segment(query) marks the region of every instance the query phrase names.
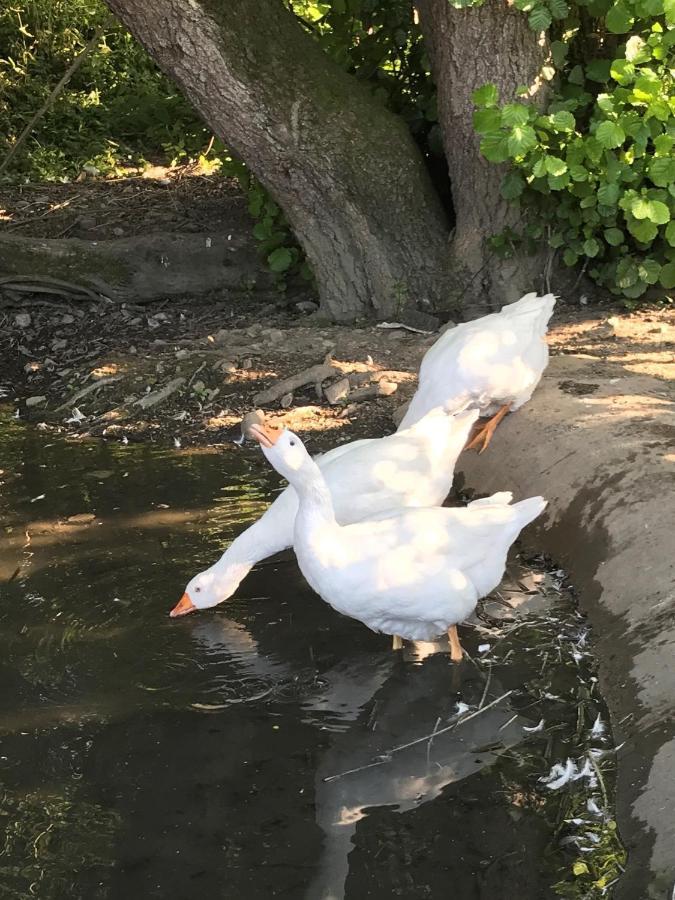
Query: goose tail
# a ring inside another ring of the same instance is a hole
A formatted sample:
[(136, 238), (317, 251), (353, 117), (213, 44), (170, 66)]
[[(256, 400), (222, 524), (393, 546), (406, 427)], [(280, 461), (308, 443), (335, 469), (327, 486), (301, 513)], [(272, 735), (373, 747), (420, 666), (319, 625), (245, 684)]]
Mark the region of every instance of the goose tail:
[(525, 317), (531, 320), (539, 333), (545, 333), (548, 322), (553, 312), (557, 298), (551, 293), (541, 296), (533, 292), (525, 295), (519, 300), (502, 308), (501, 313), (508, 317)]
[(517, 515), (519, 526), (522, 529), (540, 515), (547, 506), (547, 502), (542, 496), (535, 496), (519, 502), (513, 505), (513, 510), (517, 511)]

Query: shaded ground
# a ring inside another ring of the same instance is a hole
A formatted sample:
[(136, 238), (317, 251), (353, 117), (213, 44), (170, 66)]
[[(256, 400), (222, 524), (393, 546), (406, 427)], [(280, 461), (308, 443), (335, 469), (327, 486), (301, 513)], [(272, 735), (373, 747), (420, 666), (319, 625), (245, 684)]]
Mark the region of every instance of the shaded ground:
[[(35, 305), (33, 301), (0, 312), (0, 388), (21, 417), (49, 429), (111, 438), (207, 445), (223, 442), (260, 390), (321, 361), (330, 353), (337, 370), (324, 387), (350, 373), (355, 384), (381, 379), (398, 387), (392, 395), (355, 403), (348, 396), (331, 407), (324, 395), (318, 400), (313, 383), (293, 391), (285, 411), (278, 400), (262, 405), (279, 412), (290, 426), (302, 431), (331, 432), (331, 443), (338, 428), (341, 440), (389, 430), (393, 411), (411, 396), (420, 359), (434, 338), (400, 329), (330, 327), (250, 298), (240, 298), (236, 308), (223, 298), (198, 307), (176, 304), (139, 308), (87, 304), (85, 309), (65, 304)], [(557, 313), (549, 336), (553, 354), (580, 354), (597, 360), (593, 372), (612, 376), (612, 366), (619, 360), (628, 370), (667, 379), (675, 369), (675, 319), (670, 309), (653, 309), (621, 315), (562, 307)], [(169, 396), (146, 409), (143, 398), (168, 386), (176, 388)], [(584, 388), (569, 384), (567, 390), (583, 392)]]
[(101, 240), (143, 234), (155, 230), (183, 233), (194, 233), (209, 229), (220, 232), (233, 228), (251, 226), (245, 199), (234, 180), (217, 177), (206, 177), (188, 167), (171, 169), (155, 166), (136, 177), (105, 180), (92, 179), (77, 183), (56, 184), (36, 183), (19, 186), (0, 186), (0, 232), (28, 237), (45, 238), (75, 237), (92, 240)]
[[(392, 412), (410, 397), (421, 356), (436, 337), (400, 329), (330, 327), (316, 318), (311, 302), (276, 291), (224, 291), (206, 299), (164, 302), (138, 306), (5, 292), (0, 284), (0, 394), (14, 404), (19, 416), (46, 429), (107, 438), (207, 445), (226, 441), (241, 415), (255, 404), (256, 393), (282, 379), (322, 362), (329, 353), (336, 370), (319, 391), (312, 382), (262, 406), (279, 412), (287, 423), (298, 430), (325, 433), (327, 444), (392, 429)], [(231, 181), (203, 176), (187, 169), (155, 169), (147, 177), (57, 185), (34, 185), (0, 190), (0, 231), (35, 237), (70, 236), (98, 240), (162, 231), (249, 233), (251, 224), (243, 197)], [(552, 352), (593, 356), (600, 376), (610, 362), (620, 359), (630, 370), (663, 376), (672, 371), (675, 348), (675, 317), (669, 308), (644, 309), (628, 315), (625, 310), (558, 303), (550, 336)], [(351, 375), (349, 393), (330, 405), (325, 389)], [(359, 388), (374, 394), (381, 379), (388, 395), (359, 400)], [(166, 398), (152, 393), (168, 388)]]

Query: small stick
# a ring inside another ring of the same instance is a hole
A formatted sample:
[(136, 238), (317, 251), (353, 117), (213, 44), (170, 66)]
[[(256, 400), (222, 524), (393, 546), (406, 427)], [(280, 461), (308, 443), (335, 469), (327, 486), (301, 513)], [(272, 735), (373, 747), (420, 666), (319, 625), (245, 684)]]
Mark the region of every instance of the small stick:
[(448, 726), (442, 729), (433, 731), (432, 734), (415, 739), (405, 744), (393, 748), (382, 755), (382, 758), (372, 763), (334, 775), (325, 777), (322, 781), (329, 782), (338, 779), (346, 775), (351, 774), (389, 762), (393, 754), (429, 740), (454, 729), (492, 708), (515, 692), (511, 689), (481, 708), (470, 714), (465, 716)]
[(604, 804), (606, 809), (609, 809), (609, 801), (606, 786), (601, 772), (595, 760), (591, 754), (588, 754), (587, 758), (589, 759), (597, 777), (601, 790)]
[(485, 699), (487, 695), (491, 679), (492, 673), (492, 664), (489, 664), (488, 676), (487, 677), (484, 689), (478, 708), (480, 710), (483, 706)]
[(438, 727), (441, 721), (441, 717), (439, 716), (436, 721), (432, 734), (429, 738), (427, 746), (427, 767), (430, 763), (430, 754), (433, 741), (434, 737), (437, 732)]
[(333, 366), (325, 364), (320, 364), (311, 367), (295, 375), (278, 382), (269, 388), (260, 392), (254, 396), (253, 403), (257, 406), (266, 405), (273, 402), (288, 393), (292, 393), (299, 388), (305, 385), (319, 383), (336, 374), (338, 370)]

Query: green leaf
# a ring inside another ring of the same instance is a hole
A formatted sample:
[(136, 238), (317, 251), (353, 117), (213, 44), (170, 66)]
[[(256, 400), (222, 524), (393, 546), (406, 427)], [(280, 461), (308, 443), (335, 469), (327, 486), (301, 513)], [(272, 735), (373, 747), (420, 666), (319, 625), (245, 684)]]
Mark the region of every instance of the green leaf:
[(554, 156), (546, 156), (545, 159), (546, 171), (553, 176), (559, 176), (563, 174), (567, 171), (567, 166), (566, 162), (559, 158)]
[(535, 161), (532, 167), (532, 173), (535, 178), (541, 178), (545, 176), (547, 172), (546, 167), (546, 156), (542, 155)]
[(578, 876), (589, 873), (589, 869), (587, 864), (582, 861), (576, 861), (573, 865), (572, 870), (574, 875)]
[(610, 68), (611, 64), (610, 60), (602, 59), (594, 59), (589, 62), (586, 67), (586, 75), (589, 80), (600, 83), (604, 83), (610, 78)]
[(560, 247), (564, 245), (565, 241), (562, 232), (553, 232), (550, 237), (548, 241), (549, 246), (555, 249)]
[(520, 126), (516, 125), (512, 130), (510, 135), (507, 140), (507, 145), (509, 154), (514, 157), (521, 157), (534, 148), (537, 144), (537, 139), (536, 134), (533, 128), (526, 125)]
[(268, 240), (273, 230), (273, 226), (264, 221), (255, 224), (253, 228), (253, 234), (256, 239), (260, 241)]
[(669, 222), (665, 231), (665, 238), (670, 246), (675, 247), (675, 219)]
[(561, 20), (566, 18), (569, 12), (569, 8), (566, 0), (548, 0), (548, 7), (554, 19)]
[(526, 185), (522, 176), (517, 172), (510, 172), (504, 178), (501, 185), (501, 193), (504, 198), (508, 200), (513, 200), (518, 198), (522, 193)]
[(610, 121), (602, 121), (595, 132), (595, 137), (602, 146), (608, 149), (619, 147), (624, 143), (626, 136), (622, 127), (617, 123)]
[(287, 271), (292, 264), (293, 260), (293, 256), (290, 250), (284, 247), (280, 247), (271, 252), (267, 258), (268, 265), (272, 272), (281, 273)]
[(650, 200), (648, 203), (648, 216), (649, 220), (657, 225), (662, 225), (668, 223), (671, 219), (669, 207), (663, 202), (656, 200)]
[(583, 85), (585, 80), (584, 71), (583, 67), (580, 65), (575, 65), (570, 71), (567, 79), (570, 84), (579, 85)]
[(563, 254), (563, 260), (565, 264), (569, 267), (573, 266), (577, 263), (578, 259), (578, 255), (573, 249), (567, 248)]
[(623, 34), (629, 31), (634, 21), (633, 17), (628, 7), (620, 0), (608, 11), (605, 20), (606, 25), (609, 31), (616, 34)]
[(530, 13), (528, 17), (528, 22), (531, 29), (536, 32), (545, 31), (552, 23), (553, 19), (551, 14), (545, 6), (541, 5), (537, 5)]
[(568, 44), (561, 41), (551, 41), (551, 52), (554, 64), (559, 69), (563, 68), (566, 60), (569, 48)]
[(547, 180), (548, 185), (551, 190), (561, 190), (569, 186), (570, 181), (569, 172), (565, 172), (560, 175), (555, 176), (551, 175), (548, 175)]
[(669, 104), (664, 100), (658, 99), (649, 104), (647, 111), (646, 117), (653, 117), (662, 122), (667, 122), (671, 116), (671, 110)]
[(505, 126), (523, 126), (529, 121), (529, 108), (522, 104), (506, 104), (502, 110), (502, 121)]
[(618, 184), (609, 182), (601, 183), (597, 193), (598, 200), (602, 205), (612, 207), (617, 203), (620, 193), (620, 188)]
[(624, 240), (624, 234), (619, 228), (609, 228), (604, 231), (604, 237), (606, 242), (612, 246), (618, 246), (622, 244)]
[(571, 178), (576, 182), (583, 182), (587, 181), (589, 174), (588, 170), (582, 165), (578, 164), (574, 164), (569, 166), (569, 170)]
[(664, 11), (667, 25), (671, 26), (675, 26), (675, 0), (664, 0)]
[(572, 132), (575, 130), (576, 124), (575, 118), (572, 113), (564, 110), (561, 110), (549, 116), (549, 120), (555, 131), (564, 132)]
[[(647, 77), (643, 75), (637, 78), (633, 87), (633, 91), (632, 96), (637, 100), (641, 102), (648, 102), (657, 97), (661, 89), (661, 81), (652, 77)], [(640, 72), (648, 72), (643, 67)]]
[(656, 284), (659, 279), (662, 266), (657, 260), (650, 258), (643, 258), (638, 264), (638, 271), (641, 279), (648, 284)]
[(602, 93), (597, 96), (596, 101), (597, 105), (606, 115), (610, 115), (616, 112), (614, 101), (614, 97), (612, 94)]
[(662, 286), (667, 289), (675, 288), (675, 262), (670, 262), (662, 267), (660, 272), (659, 279)]
[(655, 153), (659, 156), (665, 156), (669, 155), (675, 141), (675, 139), (669, 135), (665, 134), (656, 136), (653, 141), (655, 149)]
[(472, 97), (472, 101), (476, 107), (493, 107), (497, 105), (499, 97), (499, 93), (497, 88), (494, 84), (488, 83), (473, 92)]
[(502, 115), (499, 109), (492, 107), (484, 107), (476, 110), (473, 115), (473, 123), (475, 131), (479, 134), (485, 134), (498, 131), (502, 123)]
[(635, 77), (635, 65), (624, 59), (616, 59), (611, 63), (610, 74), (613, 80), (623, 86), (631, 84)]
[(641, 220), (649, 218), (649, 200), (641, 196), (636, 196), (632, 201), (630, 205), (630, 211), (635, 218)]
[(507, 140), (500, 132), (486, 134), (482, 139), (480, 143), (480, 150), (482, 154), (488, 161), (496, 163), (502, 163), (509, 159), (509, 150)]
[(657, 226), (647, 219), (641, 219), (629, 218), (628, 223), (628, 229), (633, 236), (641, 243), (647, 244), (654, 240), (658, 232)]
[(583, 247), (583, 251), (586, 256), (592, 258), (596, 257), (599, 254), (601, 247), (598, 241), (594, 238), (589, 238), (584, 242)]
[(637, 267), (631, 258), (627, 257), (620, 260), (617, 266), (615, 280), (616, 286), (623, 290), (632, 286), (638, 281), (639, 275)]
[(648, 172), (649, 177), (653, 184), (659, 187), (668, 187), (675, 179), (675, 162), (672, 158), (661, 157), (652, 159), (649, 165)]

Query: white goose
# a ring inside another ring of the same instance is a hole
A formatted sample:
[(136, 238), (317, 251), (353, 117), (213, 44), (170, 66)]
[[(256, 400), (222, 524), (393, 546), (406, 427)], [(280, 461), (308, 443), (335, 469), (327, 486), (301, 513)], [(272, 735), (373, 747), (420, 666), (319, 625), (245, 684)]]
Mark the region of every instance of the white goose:
[(295, 433), (254, 424), (249, 431), (259, 442), (267, 459), (290, 483), (300, 500), (294, 528), (294, 547), (300, 569), (312, 588), (337, 611), (361, 621), (373, 630), (394, 635), (394, 650), (401, 647), (401, 639), (430, 640), (447, 631), (454, 662), (463, 658), (456, 625), (474, 611), (477, 601), (496, 587), (504, 574), (507, 552), (522, 528), (541, 513), (547, 503), (539, 496), (510, 505), (512, 495), (506, 491), (471, 503), (465, 508), (423, 508), (387, 511), (376, 518), (344, 526), (338, 524), (330, 491), (323, 474)]
[[(346, 524), (377, 515), (386, 510), (403, 507), (429, 507), (442, 504), (451, 489), (455, 463), (479, 414), (477, 409), (447, 414), (440, 408), (431, 411), (416, 424), (383, 438), (360, 440), (333, 449), (316, 459), (330, 489), (338, 522)], [(216, 563), (190, 580), (181, 599), (171, 613), (172, 617), (215, 606), (229, 598), (256, 563), (293, 545), (293, 526), (299, 503), (293, 487), (288, 487), (277, 498), (260, 519), (238, 536)]]
[(447, 409), (464, 408), (468, 403), (478, 405), (482, 416), (491, 416), (490, 420), (476, 434), (468, 447), (475, 448), (482, 444), (481, 452), (486, 449), (499, 422), (510, 411), (514, 411), (530, 399), (548, 363), (548, 350), (545, 337), (556, 299), (551, 293), (540, 297), (531, 292), (514, 303), (504, 306), (501, 311), (469, 322), (459, 324), (445, 332), (430, 348), (423, 359), (419, 375), (419, 385), (398, 428), (404, 429), (415, 423), (432, 408), (442, 405)]

